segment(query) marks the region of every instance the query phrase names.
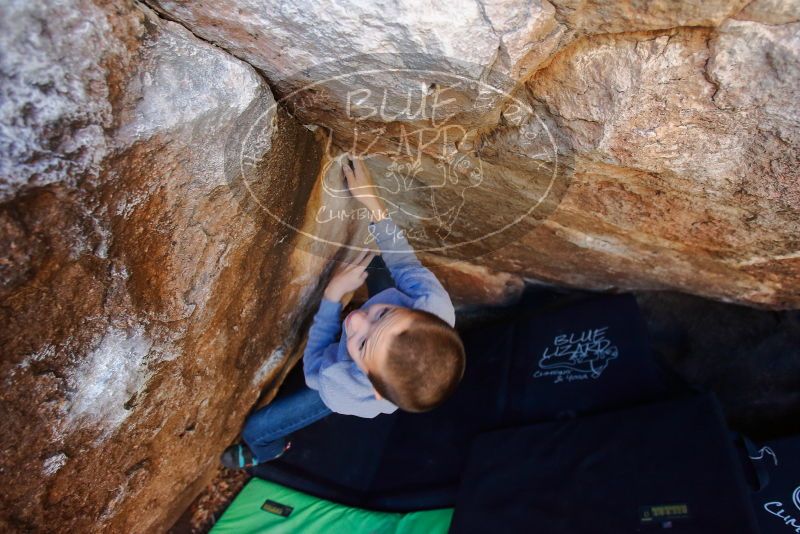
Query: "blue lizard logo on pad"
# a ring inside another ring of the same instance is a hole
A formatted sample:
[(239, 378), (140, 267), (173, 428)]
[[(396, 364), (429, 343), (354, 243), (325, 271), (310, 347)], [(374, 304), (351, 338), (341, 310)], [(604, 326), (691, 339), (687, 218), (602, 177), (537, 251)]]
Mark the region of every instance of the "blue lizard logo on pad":
[(607, 337), (608, 327), (600, 327), (567, 334), (562, 334), (555, 336), (550, 346), (546, 347), (538, 363), (538, 369), (533, 373), (534, 378), (549, 377), (554, 378), (554, 383), (567, 382), (592, 378), (598, 379), (611, 361), (619, 357), (619, 350)]

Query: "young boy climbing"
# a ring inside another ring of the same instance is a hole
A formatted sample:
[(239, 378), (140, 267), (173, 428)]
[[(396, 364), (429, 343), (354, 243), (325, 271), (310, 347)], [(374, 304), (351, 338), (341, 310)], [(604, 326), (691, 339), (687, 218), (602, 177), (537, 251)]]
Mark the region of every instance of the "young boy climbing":
[[(342, 166), (349, 192), (372, 214), (369, 230), (381, 252), (377, 257), (365, 249), (351, 264), (343, 264), (335, 273), (327, 286), (310, 330), (303, 360), (306, 387), (278, 397), (270, 404), (252, 414), (247, 420), (242, 433), (244, 442), (227, 447), (221, 462), (228, 468), (245, 468), (278, 458), (289, 448), (286, 436), (321, 419), (332, 412), (368, 418), (400, 409), (411, 412), (424, 412), (436, 407), (452, 394), (463, 375), (465, 363), (464, 347), (454, 327), (455, 315), (450, 298), (435, 276), (419, 262), (403, 233), (392, 220), (363, 161), (346, 159)], [(341, 321), (342, 299), (367, 281), (369, 300)]]

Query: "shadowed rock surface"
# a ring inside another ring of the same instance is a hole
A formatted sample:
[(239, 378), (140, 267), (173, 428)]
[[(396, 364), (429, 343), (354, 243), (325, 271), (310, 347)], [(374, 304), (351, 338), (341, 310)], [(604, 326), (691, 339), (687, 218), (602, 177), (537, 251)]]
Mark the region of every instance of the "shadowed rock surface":
[[(341, 183), (341, 151), (362, 153), (411, 242), (451, 292), (461, 311), (508, 305), (519, 299), (526, 281), (595, 289), (669, 289), (776, 310), (800, 307), (800, 94), (800, 15), (797, 2), (774, 0), (723, 2), (443, 2), (432, 8), (408, 0), (383, 6), (259, 0), (9, 2), (0, 5), (0, 367), (0, 488), (0, 529), (6, 531), (149, 532), (167, 529), (214, 475), (220, 450), (234, 440), (251, 406), (269, 401), (301, 352), (306, 325), (334, 259), (370, 243), (361, 214)], [(796, 316), (665, 297), (646, 309), (654, 329), (692, 331), (682, 349), (664, 356), (691, 383), (716, 385), (737, 425), (786, 428), (797, 412), (789, 384), (795, 368), (775, 354), (796, 338)], [(754, 325), (726, 367), (703, 355), (726, 331), (692, 326), (687, 317), (717, 314), (734, 335), (742, 322)]]
[(689, 386), (705, 391), (713, 391), (720, 399), (728, 420), (732, 427), (754, 439), (763, 440), (800, 433), (800, 352), (800, 312), (759, 310), (743, 306), (725, 304), (687, 295), (665, 292), (646, 292), (637, 294), (637, 300), (645, 318), (657, 359)]

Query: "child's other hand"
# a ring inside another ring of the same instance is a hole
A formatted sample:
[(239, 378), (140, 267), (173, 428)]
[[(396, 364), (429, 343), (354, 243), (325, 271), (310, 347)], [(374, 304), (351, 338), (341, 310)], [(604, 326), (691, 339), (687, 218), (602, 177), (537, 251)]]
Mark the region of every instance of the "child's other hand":
[(339, 266), (329, 282), (324, 292), (324, 297), (328, 300), (335, 302), (340, 302), (344, 296), (360, 287), (366, 279), (367, 275), (366, 268), (375, 255), (368, 250), (363, 250), (352, 263), (343, 263)]
[[(370, 172), (361, 158), (353, 158), (348, 155), (343, 162), (342, 167), (350, 193), (355, 198), (370, 211), (373, 221), (379, 221), (387, 216), (386, 209), (384, 204), (378, 193)], [(350, 168), (347, 162), (348, 159), (353, 162), (354, 170)]]

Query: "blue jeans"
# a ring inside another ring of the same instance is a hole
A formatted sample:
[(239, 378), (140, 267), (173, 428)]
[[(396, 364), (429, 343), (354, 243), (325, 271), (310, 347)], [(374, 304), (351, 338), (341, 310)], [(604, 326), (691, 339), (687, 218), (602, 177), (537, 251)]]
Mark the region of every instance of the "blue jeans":
[(318, 392), (303, 385), (299, 390), (292, 392), (287, 395), (279, 395), (269, 404), (250, 415), (245, 424), (242, 434), (244, 440), (259, 462), (269, 461), (280, 455), (285, 450), (286, 436), (319, 420), (330, 414), (331, 410), (323, 403)]
[[(286, 438), (292, 433), (320, 420), (332, 412), (323, 402), (318, 392), (304, 385), (297, 390), (284, 394), (279, 393), (275, 400), (252, 414), (247, 419), (242, 433), (243, 439), (260, 463), (274, 459), (282, 453), (286, 444)], [(383, 290), (394, 286), (394, 282), (381, 256), (377, 254), (367, 268), (368, 276), (366, 281), (369, 297)]]

